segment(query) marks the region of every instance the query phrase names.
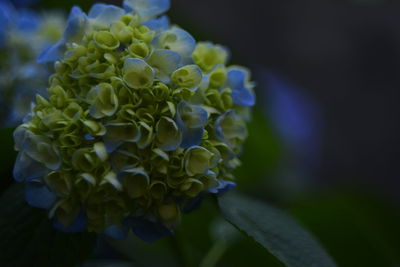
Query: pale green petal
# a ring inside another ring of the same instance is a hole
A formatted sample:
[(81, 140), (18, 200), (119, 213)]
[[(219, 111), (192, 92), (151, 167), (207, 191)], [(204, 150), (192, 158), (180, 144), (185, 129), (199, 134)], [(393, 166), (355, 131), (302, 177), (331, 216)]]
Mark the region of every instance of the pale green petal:
[(138, 198), (144, 195), (147, 191), (150, 184), (150, 179), (147, 173), (141, 169), (130, 169), (124, 171), (121, 176), (121, 180), (123, 184), (124, 188), (124, 189), (131, 198)]
[(194, 146), (186, 150), (184, 159), (186, 172), (189, 176), (193, 176), (199, 174), (206, 174), (209, 169), (211, 164), (211, 160), (213, 156), (213, 153), (212, 153), (206, 149), (200, 146)]
[(71, 120), (76, 121), (80, 118), (83, 113), (83, 111), (82, 107), (78, 104), (74, 102), (72, 102), (66, 107), (63, 113), (66, 117), (67, 118)]
[(218, 65), (213, 68), (209, 75), (210, 77), (210, 88), (220, 88), (225, 85), (225, 84), (227, 80), (227, 71), (224, 65)]
[(150, 48), (148, 44), (142, 41), (137, 41), (135, 42), (134, 42), (127, 48), (130, 55), (136, 58), (144, 58), (148, 56), (150, 52)]
[(171, 222), (175, 223), (175, 222), (179, 221), (180, 217), (180, 210), (177, 204), (175, 203), (166, 203), (164, 204), (163, 204), (158, 207), (158, 211), (159, 215), (163, 221), (167, 222)]
[(72, 164), (75, 168), (84, 172), (90, 172), (95, 168), (97, 167), (100, 161), (99, 161), (97, 157), (93, 152), (92, 154), (92, 149), (88, 148), (84, 148), (77, 150), (73, 153), (71, 161), (72, 161)]
[(160, 149), (156, 148), (155, 147), (152, 151), (157, 155), (166, 161), (169, 161), (169, 157), (168, 154)]
[(96, 44), (101, 48), (107, 50), (113, 50), (119, 47), (120, 43), (118, 39), (112, 33), (108, 31), (99, 31), (94, 34), (94, 39)]
[(107, 153), (105, 145), (101, 142), (98, 142), (94, 144), (94, 151), (98, 158), (102, 161), (106, 161), (108, 157), (108, 153)]
[(167, 187), (165, 183), (161, 181), (155, 181), (151, 183), (149, 191), (150, 191), (151, 196), (155, 199), (160, 200), (163, 198), (167, 191)]
[(198, 195), (202, 190), (203, 192), (204, 187), (203, 183), (200, 181), (199, 180), (190, 178), (190, 179), (185, 180), (185, 182), (184, 183), (180, 185), (180, 190), (184, 192), (185, 192), (186, 195), (190, 197), (194, 197)]
[(170, 151), (176, 149), (179, 145), (181, 143), (182, 135), (178, 128), (178, 127), (175, 122), (175, 121), (170, 118), (166, 117), (161, 117), (161, 119), (157, 122), (156, 129), (156, 136), (157, 146), (163, 150), (168, 151)]
[(102, 123), (92, 120), (84, 120), (83, 123), (88, 133), (93, 136), (102, 136), (106, 133), (106, 129)]
[(192, 56), (195, 63), (199, 66), (205, 71), (210, 71), (215, 66), (219, 64), (225, 64), (228, 58), (228, 51), (223, 47), (219, 45), (215, 45), (211, 43), (203, 42), (199, 42), (193, 52)]
[(126, 83), (129, 87), (134, 89), (141, 88), (145, 88), (150, 86), (153, 84), (154, 76), (154, 72), (152, 68), (144, 61), (140, 59), (134, 58), (129, 58), (125, 60), (123, 71), (123, 78)]
[(134, 142), (138, 141), (140, 139), (141, 135), (140, 129), (136, 122), (132, 121), (133, 122), (128, 122), (124, 123), (120, 122), (112, 122), (107, 124), (106, 126), (107, 132), (105, 136), (107, 138), (115, 140), (119, 140), (123, 141)]
[(28, 154), (31, 158), (44, 164), (48, 168), (52, 170), (57, 170), (61, 165), (61, 161), (60, 154), (57, 148), (53, 144), (50, 139), (44, 136), (35, 135), (28, 131), (28, 135), (23, 144), (24, 152)]
[(54, 171), (50, 173), (44, 178), (44, 179), (47, 185), (58, 195), (63, 197), (67, 197), (69, 194), (72, 188), (71, 181), (72, 180), (70, 175), (68, 172)]
[(114, 172), (110, 171), (104, 175), (103, 180), (100, 184), (108, 183), (112, 185), (113, 187), (119, 191), (122, 191), (122, 185), (118, 180), (116, 174)]
[(147, 63), (151, 65), (156, 71), (156, 78), (157, 78), (164, 83), (168, 83), (169, 81), (169, 77), (173, 71), (175, 71), (178, 67), (181, 57), (179, 54), (173, 51), (164, 49), (155, 49), (147, 61)]
[(114, 115), (117, 110), (118, 106), (118, 98), (115, 93), (113, 88), (110, 84), (106, 83), (102, 83), (95, 87), (90, 90), (87, 96), (87, 101), (91, 104), (90, 113), (94, 118), (100, 118)]
[(202, 81), (202, 72), (200, 68), (196, 65), (187, 65), (183, 67), (182, 67), (174, 72), (171, 77), (171, 81), (175, 83), (180, 87), (188, 88), (193, 90), (197, 89), (200, 84)]
[(110, 32), (111, 31), (117, 39), (121, 42), (127, 43), (131, 41), (133, 36), (133, 28), (128, 26), (124, 23), (121, 21), (116, 21), (111, 24)]
[(154, 137), (153, 128), (144, 122), (139, 122), (139, 128), (141, 133), (141, 137), (139, 141), (137, 143), (138, 147), (142, 149), (146, 147), (152, 142)]

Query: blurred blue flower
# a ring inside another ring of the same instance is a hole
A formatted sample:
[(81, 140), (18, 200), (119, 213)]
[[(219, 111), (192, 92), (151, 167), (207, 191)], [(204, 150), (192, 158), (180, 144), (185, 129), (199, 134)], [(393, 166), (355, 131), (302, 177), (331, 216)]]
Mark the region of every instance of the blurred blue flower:
[(7, 31), (7, 29), (9, 26), (10, 22), (14, 16), (15, 10), (11, 4), (7, 1), (0, 1), (0, 46), (1, 48), (4, 44)]
[(31, 10), (25, 9), (18, 10), (9, 1), (1, 0), (0, 5), (0, 91), (2, 96), (0, 99), (0, 127), (14, 126), (21, 122), (23, 117), (28, 113), (31, 107), (31, 103), (37, 93), (45, 94), (45, 89), (49, 74), (48, 70), (45, 66), (41, 66), (36, 63), (36, 59), (41, 51), (48, 46), (53, 44), (60, 38), (64, 25), (64, 19), (62, 15), (57, 13), (48, 13), (40, 16)]
[(298, 162), (296, 168), (299, 168), (306, 172), (311, 171), (317, 167), (319, 160), (322, 139), (322, 116), (321, 111), (315, 100), (302, 89), (296, 86), (285, 77), (274, 72), (266, 70), (260, 73), (260, 79), (264, 103), (263, 107), (285, 148), (288, 154), (294, 157), (294, 162)]

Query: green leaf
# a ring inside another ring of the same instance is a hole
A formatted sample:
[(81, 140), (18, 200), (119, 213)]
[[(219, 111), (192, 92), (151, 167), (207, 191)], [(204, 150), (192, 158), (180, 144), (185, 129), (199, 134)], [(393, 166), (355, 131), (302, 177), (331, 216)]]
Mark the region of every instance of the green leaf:
[(0, 266), (39, 266), (43, 267), (50, 266), (73, 266), (86, 260), (91, 254), (96, 243), (96, 235), (87, 232), (74, 234), (61, 232), (54, 229), (50, 221), (47, 216), (47, 211), (31, 207), (25, 202), (24, 195), (24, 184), (17, 183), (10, 186), (0, 198)]
[(304, 229), (299, 225), (288, 215), (282, 211), (262, 202), (245, 197), (233, 194), (225, 194), (218, 199), (222, 214), (224, 218), (266, 248), (272, 254), (287, 266), (293, 267), (314, 266), (323, 267), (336, 266), (331, 258), (312, 236), (309, 232)]
[(375, 193), (364, 192), (359, 187), (356, 189), (346, 189), (342, 188), (338, 192), (331, 189), (327, 191), (320, 190), (318, 195), (307, 195), (306, 198), (296, 199), (292, 204), (290, 210), (293, 216), (315, 233), (327, 249), (335, 259), (339, 266), (344, 267), (361, 266), (365, 267), (386, 266), (400, 266), (400, 244), (399, 240), (400, 234), (400, 210), (397, 204), (391, 198)]
[[(262, 246), (253, 240), (243, 235), (235, 228), (223, 218), (214, 200), (211, 196), (206, 196), (202, 202), (200, 208), (182, 216), (182, 222), (176, 230), (174, 237), (178, 240), (181, 248), (181, 252), (184, 256), (185, 260), (182, 265), (185, 266), (199, 266), (199, 263), (203, 261), (206, 256), (221, 239), (226, 241), (227, 247), (221, 258), (217, 261), (215, 266), (221, 267), (225, 266), (234, 267), (239, 267), (248, 266), (249, 262), (262, 263), (262, 266), (275, 267), (280, 267), (284, 266)], [(221, 227), (234, 230), (234, 232), (225, 229), (221, 231)]]

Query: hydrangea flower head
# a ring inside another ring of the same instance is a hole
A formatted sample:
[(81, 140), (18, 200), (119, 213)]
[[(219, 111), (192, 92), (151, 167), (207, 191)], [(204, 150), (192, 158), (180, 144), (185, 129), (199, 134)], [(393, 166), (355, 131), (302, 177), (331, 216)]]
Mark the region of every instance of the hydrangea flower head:
[(65, 24), (65, 20), (61, 14), (48, 13), (43, 15), (39, 15), (28, 10), (16, 10), (13, 5), (7, 1), (0, 1), (0, 92), (1, 96), (0, 101), (0, 127), (9, 126), (15, 126), (21, 122), (23, 117), (29, 112), (31, 103), (34, 99), (36, 94), (44, 92), (45, 90), (49, 74), (48, 70), (40, 66), (36, 61), (37, 57), (43, 49), (57, 42), (62, 35), (62, 30)]
[(51, 77), (48, 92), (49, 97), (36, 96), (36, 104), (28, 118), (15, 132), (16, 149), (20, 152), (14, 170), (15, 179), (27, 183), (26, 199), (33, 206), (48, 209), (56, 227), (66, 231), (84, 231), (104, 232), (118, 238), (124, 237), (129, 229), (145, 240), (150, 241), (172, 232), (180, 220), (181, 212), (205, 193), (219, 193), (235, 186), (232, 170), (240, 164), (238, 157), (247, 134), (244, 114), (254, 103), (254, 95), (248, 71), (241, 67), (227, 66), (228, 54), (224, 47), (208, 43), (199, 43), (186, 31), (176, 26), (171, 26), (167, 17), (161, 15), (169, 8), (169, 0), (132, 0), (124, 2), (124, 8), (96, 3), (86, 15), (78, 6), (72, 9), (63, 39), (40, 56), (40, 62), (54, 62), (55, 72)]

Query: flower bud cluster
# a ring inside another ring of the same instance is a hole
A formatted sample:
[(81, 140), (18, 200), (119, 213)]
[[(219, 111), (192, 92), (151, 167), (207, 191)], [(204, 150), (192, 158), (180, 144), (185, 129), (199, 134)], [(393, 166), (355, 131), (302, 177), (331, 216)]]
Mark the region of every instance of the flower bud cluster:
[(16, 147), (19, 153), (14, 172), (16, 180), (27, 182), (27, 200), (32, 205), (50, 210), (50, 214), (58, 227), (68, 231), (87, 229), (98, 233), (105, 232), (117, 237), (123, 234), (128, 227), (145, 240), (150, 224), (160, 231), (171, 231), (180, 220), (181, 212), (188, 203), (206, 193), (219, 193), (234, 186), (232, 170), (240, 164), (238, 157), (247, 134), (245, 120), (248, 109), (254, 104), (254, 97), (248, 71), (242, 67), (227, 66), (228, 52), (224, 47), (204, 42), (196, 42), (188, 32), (176, 26), (170, 26), (167, 17), (158, 17), (169, 8), (169, 1), (132, 0), (124, 2), (124, 9), (111, 5), (95, 4), (87, 15), (75, 6), (72, 10), (63, 40), (44, 52), (40, 60), (44, 62), (55, 61), (55, 72), (50, 78), (47, 97), (38, 95), (32, 112), (26, 120), (15, 132)]

